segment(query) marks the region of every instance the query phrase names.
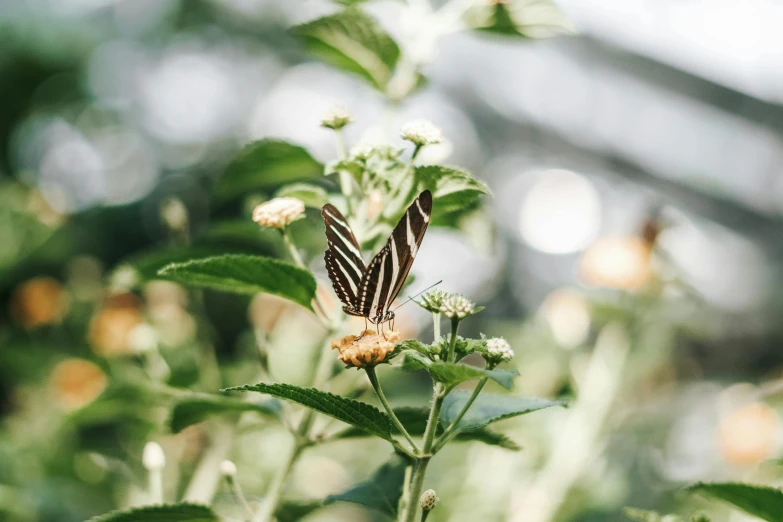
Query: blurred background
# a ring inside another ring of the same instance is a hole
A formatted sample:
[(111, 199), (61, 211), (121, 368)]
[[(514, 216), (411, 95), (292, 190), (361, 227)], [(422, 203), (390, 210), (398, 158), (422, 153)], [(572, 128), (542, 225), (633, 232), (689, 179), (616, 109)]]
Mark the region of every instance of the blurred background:
[[(318, 327), (298, 309), (263, 296), (251, 300), (207, 292), (197, 298), (172, 283), (154, 281), (154, 272), (168, 262), (211, 253), (241, 252), (285, 256), (277, 236), (259, 232), (248, 216), (254, 204), (271, 196), (274, 182), (232, 206), (216, 200), (208, 191), (241, 145), (269, 136), (303, 145), (322, 163), (335, 158), (334, 137), (318, 121), (334, 105), (345, 105), (357, 118), (346, 130), (348, 145), (395, 135), (402, 122), (429, 118), (444, 131), (446, 143), (425, 150), (420, 161), (462, 166), (487, 183), (495, 194), (453, 228), (429, 231), (414, 269), (418, 288), (443, 278), (442, 289), (464, 293), (488, 308), (465, 326), (465, 334), (505, 335), (517, 354), (521, 394), (580, 397), (574, 407), (503, 422), (503, 431), (524, 448), (519, 453), (478, 445), (457, 445), (435, 460), (428, 480), (447, 503), (428, 520), (621, 521), (623, 505), (672, 511), (714, 507), (672, 494), (680, 485), (700, 480), (743, 480), (781, 485), (779, 395), (783, 389), (783, 75), (783, 4), (774, 0), (558, 0), (565, 17), (527, 20), (530, 38), (437, 27), (425, 0), (370, 2), (367, 7), (429, 79), (425, 87), (395, 108), (359, 79), (309, 58), (286, 29), (336, 10), (328, 0), (9, 0), (0, 7), (0, 521), (78, 521), (116, 508), (145, 502), (142, 446), (153, 438), (167, 451), (167, 500), (188, 497), (187, 483), (209, 452), (234, 459), (248, 495), (260, 495), (277, 466), (286, 431), (255, 426), (224, 436), (199, 424), (172, 435), (159, 431), (167, 412), (152, 390), (135, 385), (139, 379), (165, 380), (171, 386), (209, 391), (253, 381), (257, 331), (271, 331), (269, 356), (283, 380), (296, 382), (295, 362), (317, 337), (306, 330)], [(307, 452), (289, 483), (292, 498), (319, 499), (366, 478), (388, 455), (384, 444), (345, 441)], [(319, 215), (313, 212), (296, 233), (314, 272), (325, 282)], [(388, 377), (412, 384), (388, 395), (400, 403), (426, 404), (428, 382), (421, 376)], [(378, 514), (337, 504), (315, 512), (307, 520), (382, 520)], [(410, 335), (432, 336), (427, 315), (409, 305), (399, 311)], [(230, 495), (221, 485), (215, 499), (231, 517)], [(539, 39), (566, 22), (571, 35)], [(714, 520), (742, 521), (742, 516), (717, 509)]]

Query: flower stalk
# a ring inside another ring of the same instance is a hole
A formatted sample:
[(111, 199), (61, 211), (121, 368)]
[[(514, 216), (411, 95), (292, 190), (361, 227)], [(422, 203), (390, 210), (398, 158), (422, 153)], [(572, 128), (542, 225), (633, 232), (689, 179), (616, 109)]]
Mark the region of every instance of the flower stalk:
[(364, 368), (375, 392), (392, 421), (409, 443), (416, 453), (418, 451), (418, 447), (406, 429), (399, 420), (387, 400), (384, 394), (376, 374), (374, 365)]

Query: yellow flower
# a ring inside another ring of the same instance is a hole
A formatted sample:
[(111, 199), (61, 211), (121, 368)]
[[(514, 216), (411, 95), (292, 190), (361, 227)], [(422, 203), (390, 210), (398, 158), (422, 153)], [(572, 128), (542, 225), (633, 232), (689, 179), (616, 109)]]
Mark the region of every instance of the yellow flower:
[(138, 326), (143, 323), (143, 317), (139, 300), (133, 294), (125, 293), (111, 296), (104, 301), (90, 323), (88, 334), (88, 339), (94, 352), (103, 356), (113, 356), (133, 353), (131, 332)]
[(282, 229), (297, 219), (305, 211), (305, 205), (301, 200), (289, 197), (276, 198), (259, 205), (254, 209), (252, 219), (262, 227), (269, 227)]
[(376, 333), (371, 330), (366, 330), (360, 336), (349, 335), (339, 339), (332, 340), (331, 347), (339, 351), (338, 359), (349, 367), (362, 367), (373, 366), (383, 362), (394, 349), (396, 343), (401, 339), (398, 331), (388, 331), (383, 334)]

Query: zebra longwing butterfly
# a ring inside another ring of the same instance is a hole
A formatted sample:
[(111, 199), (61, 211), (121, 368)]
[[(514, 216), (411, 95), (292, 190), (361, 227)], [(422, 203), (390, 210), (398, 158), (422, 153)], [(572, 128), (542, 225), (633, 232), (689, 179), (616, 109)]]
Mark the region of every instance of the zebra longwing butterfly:
[(322, 210), (328, 244), (324, 257), (328, 274), (337, 295), (344, 304), (344, 313), (365, 318), (376, 325), (390, 321), (394, 318), (394, 311), (388, 310), (401, 289), (410, 270), (429, 223), (432, 207), (432, 194), (427, 189), (414, 200), (393, 230), (384, 247), (373, 258), (365, 268), (360, 247), (345, 217), (331, 204), (325, 205)]

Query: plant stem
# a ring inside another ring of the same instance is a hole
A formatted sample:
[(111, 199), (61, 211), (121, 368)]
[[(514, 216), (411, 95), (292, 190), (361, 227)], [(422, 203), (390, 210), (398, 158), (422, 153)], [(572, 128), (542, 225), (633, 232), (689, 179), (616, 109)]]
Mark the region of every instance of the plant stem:
[(226, 479), (230, 486), (233, 494), (236, 500), (242, 505), (246, 512), (247, 518), (245, 519), (249, 522), (253, 520), (254, 514), (252, 509), (247, 501), (245, 496), (235, 476), (227, 476)]
[(457, 332), (459, 323), (459, 319), (455, 318), (451, 320), (451, 334), (447, 362), (454, 362), (455, 354), (455, 350), (457, 338)]
[(288, 232), (287, 228), (282, 228), (281, 231), (284, 243), (288, 249), (290, 254), (296, 265), (302, 268), (306, 268), (306, 267), (298, 251), (292, 241)]
[(440, 321), (441, 317), (439, 311), (438, 313), (432, 312), (433, 317), (434, 339), (437, 342), (441, 335)]
[(276, 475), (268, 491), (263, 503), (262, 507), (256, 514), (253, 520), (255, 522), (269, 522), (272, 520), (279, 503), (284, 485), (299, 456), (306, 445), (301, 442), (301, 440), (297, 439), (285, 462)]
[(374, 366), (364, 367), (372, 386), (381, 402), (387, 412), (395, 425), (400, 432), (407, 440), (411, 445), (414, 451), (418, 452), (418, 447), (408, 432), (394, 413), (383, 392), (377, 377)]
[(409, 492), (408, 503), (409, 509), (405, 512), (405, 517), (402, 522), (415, 522), (416, 514), (418, 510), (418, 500), (421, 495), (427, 466), (431, 457), (423, 457), (417, 460), (414, 471)]
[(450, 438), (449, 436), (454, 430), (459, 422), (467, 412), (477, 397), (488, 380), (488, 377), (482, 377), (476, 386), (472, 394), (462, 409), (445, 431), (438, 438), (435, 443), (433, 451), (436, 452), (446, 444)]

